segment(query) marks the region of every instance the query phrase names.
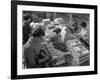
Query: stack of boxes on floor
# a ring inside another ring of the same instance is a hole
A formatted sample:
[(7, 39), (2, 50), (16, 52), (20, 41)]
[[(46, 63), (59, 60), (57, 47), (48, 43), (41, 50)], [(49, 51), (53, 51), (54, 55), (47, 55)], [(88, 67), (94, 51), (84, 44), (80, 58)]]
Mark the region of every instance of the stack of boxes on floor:
[(77, 64), (80, 65), (84, 63), (84, 62), (89, 60), (89, 50), (84, 47), (78, 39), (73, 39), (75, 40), (69, 40), (65, 43), (67, 44), (69, 48), (72, 53), (72, 56), (73, 54), (75, 61), (76, 59)]

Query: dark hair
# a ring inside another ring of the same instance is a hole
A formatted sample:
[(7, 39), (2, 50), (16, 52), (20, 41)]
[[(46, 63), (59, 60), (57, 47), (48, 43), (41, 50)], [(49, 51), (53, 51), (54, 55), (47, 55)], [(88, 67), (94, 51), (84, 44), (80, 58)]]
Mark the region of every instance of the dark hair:
[(57, 28), (52, 31), (57, 33), (56, 34), (60, 33), (61, 31), (61, 29), (59, 28)]
[(29, 14), (25, 14), (23, 17), (23, 18), (25, 21), (32, 18), (31, 17)]
[(80, 26), (83, 26), (81, 27), (86, 28), (87, 24), (86, 22), (81, 22)]
[(30, 36), (37, 37), (45, 36), (45, 33), (43, 29), (42, 28), (38, 28), (34, 30), (33, 30), (31, 34), (30, 35)]

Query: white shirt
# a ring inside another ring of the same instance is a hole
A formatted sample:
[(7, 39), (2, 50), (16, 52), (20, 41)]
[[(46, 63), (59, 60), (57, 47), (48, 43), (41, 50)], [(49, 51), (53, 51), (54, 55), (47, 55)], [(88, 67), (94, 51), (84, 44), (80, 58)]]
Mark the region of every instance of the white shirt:
[(88, 37), (88, 31), (82, 28), (80, 34), (83, 39), (87, 39)]
[(66, 33), (66, 29), (65, 31), (66, 27), (65, 25), (63, 28), (62, 26), (61, 33), (61, 40), (64, 42), (65, 37)]

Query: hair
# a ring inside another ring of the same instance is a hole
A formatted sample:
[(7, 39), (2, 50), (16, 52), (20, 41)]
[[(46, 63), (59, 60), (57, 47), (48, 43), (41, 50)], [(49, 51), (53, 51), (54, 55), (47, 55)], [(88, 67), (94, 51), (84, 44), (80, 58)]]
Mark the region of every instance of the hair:
[(31, 16), (29, 14), (25, 14), (23, 17), (25, 18), (23, 18), (25, 21), (31, 19)]
[(80, 26), (83, 26), (81, 27), (86, 28), (87, 27), (87, 23), (85, 22), (81, 22)]
[(61, 29), (60, 28), (57, 28), (52, 31), (57, 33), (55, 34), (59, 34), (61, 31)]
[(32, 31), (32, 34), (31, 32), (30, 36), (37, 37), (45, 36), (45, 33), (43, 29), (39, 27), (39, 28), (36, 29)]

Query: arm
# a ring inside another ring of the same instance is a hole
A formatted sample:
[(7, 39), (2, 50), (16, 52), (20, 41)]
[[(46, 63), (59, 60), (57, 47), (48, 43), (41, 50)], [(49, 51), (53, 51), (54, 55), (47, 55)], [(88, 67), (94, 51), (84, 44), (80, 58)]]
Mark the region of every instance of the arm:
[(38, 63), (39, 61), (39, 64), (46, 62), (48, 62), (48, 61), (50, 58), (50, 56), (47, 51), (46, 52), (44, 45), (43, 48), (44, 52), (41, 52), (41, 56), (44, 58), (40, 59), (39, 59)]
[(49, 56), (44, 55), (46, 56), (45, 57), (41, 59), (39, 59), (38, 63), (41, 64), (47, 62), (49, 60)]
[(81, 37), (81, 33), (77, 33), (76, 37), (80, 38)]
[(82, 35), (81, 36), (82, 32), (82, 28), (76, 35), (77, 38), (80, 38)]

